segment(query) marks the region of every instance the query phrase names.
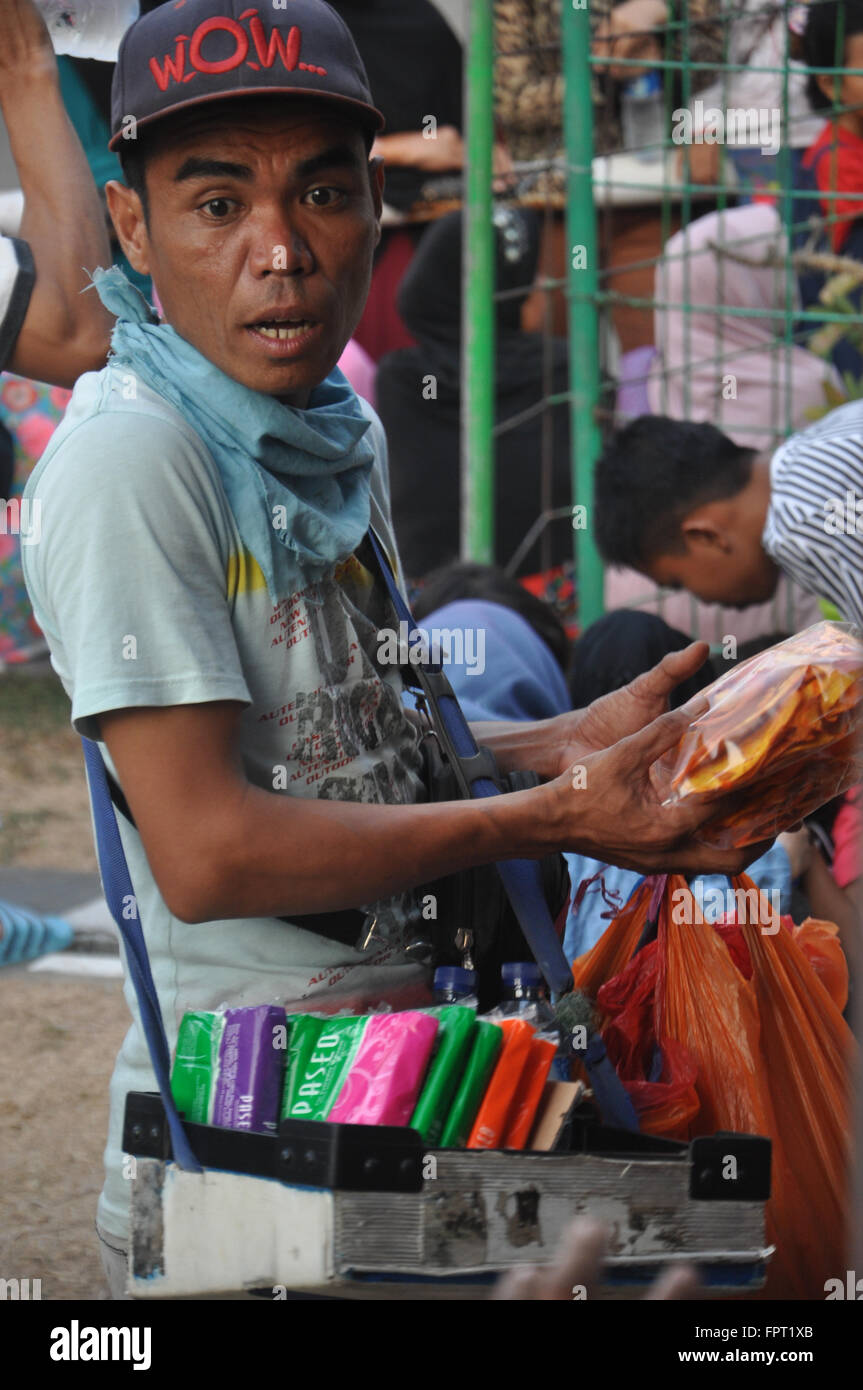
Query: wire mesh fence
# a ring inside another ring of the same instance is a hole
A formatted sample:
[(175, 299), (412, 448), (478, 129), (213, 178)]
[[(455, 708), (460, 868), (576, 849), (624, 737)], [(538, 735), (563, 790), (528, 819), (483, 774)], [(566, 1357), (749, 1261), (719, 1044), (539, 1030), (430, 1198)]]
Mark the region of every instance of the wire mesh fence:
[[(495, 489), (504, 502), (508, 478), (494, 467), (501, 440), (526, 426), (525, 414), (495, 419), (483, 454), (469, 411), (486, 390), (495, 315), (484, 313), (474, 272), (483, 234), (513, 206), (534, 211), (539, 238), (537, 286), (521, 308), (521, 328), (542, 338), (537, 400), (530, 409), (532, 452), (522, 462), (538, 475), (538, 505), (505, 563), (516, 574), (529, 554), (536, 569), (556, 575), (551, 587), (582, 626), (605, 607), (647, 605), (686, 630), (718, 642), (728, 630), (744, 636), (797, 628), (818, 617), (818, 601), (783, 580), (772, 602), (734, 614), (662, 591), (634, 572), (604, 571), (591, 539), (591, 474), (604, 440), (625, 421), (649, 413), (713, 423), (738, 444), (765, 453), (838, 403), (863, 393), (859, 307), (863, 270), (855, 233), (863, 183), (853, 178), (863, 133), (856, 130), (858, 101), (863, 108), (863, 6), (824, 0), (802, 4), (650, 0), (582, 5), (554, 0), (497, 0), (493, 7), (473, 4), (470, 74), (478, 98), (493, 85), (495, 124), (468, 152), (487, 159), (495, 139), (512, 160), (505, 179), (474, 188), (474, 217), (465, 261), (467, 358), (463, 549), (481, 559), (489, 553)], [(572, 547), (576, 595), (570, 592), (560, 549), (564, 530)], [(476, 60), (484, 40), (494, 74)], [(496, 312), (515, 291), (496, 294)], [(568, 410), (569, 430), (556, 423)], [(561, 378), (561, 343), (568, 367)]]

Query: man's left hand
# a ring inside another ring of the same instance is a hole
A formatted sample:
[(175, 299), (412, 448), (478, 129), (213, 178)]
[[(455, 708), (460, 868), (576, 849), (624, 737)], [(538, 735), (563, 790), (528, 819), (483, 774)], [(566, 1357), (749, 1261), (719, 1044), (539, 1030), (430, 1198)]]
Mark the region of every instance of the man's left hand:
[(679, 651), (670, 653), (656, 666), (620, 689), (598, 699), (586, 708), (562, 715), (550, 723), (550, 732), (557, 740), (558, 754), (555, 759), (555, 775), (561, 774), (583, 757), (609, 747), (643, 728), (666, 710), (671, 692), (682, 682), (695, 674), (707, 658), (710, 649), (706, 642), (698, 641)]

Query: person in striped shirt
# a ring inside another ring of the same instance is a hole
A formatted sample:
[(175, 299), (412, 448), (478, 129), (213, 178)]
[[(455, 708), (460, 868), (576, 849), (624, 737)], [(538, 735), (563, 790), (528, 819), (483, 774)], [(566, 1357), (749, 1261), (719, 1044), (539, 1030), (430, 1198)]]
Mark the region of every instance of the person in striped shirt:
[(829, 413), (804, 431), (794, 434), (771, 454), (741, 447), (709, 423), (684, 422), (654, 415), (638, 417), (617, 434), (601, 456), (595, 469), (593, 523), (597, 546), (606, 564), (633, 567), (664, 587), (687, 590), (701, 600), (741, 608), (769, 600), (783, 572), (806, 590), (834, 604), (841, 617), (863, 628), (863, 401), (852, 401)]

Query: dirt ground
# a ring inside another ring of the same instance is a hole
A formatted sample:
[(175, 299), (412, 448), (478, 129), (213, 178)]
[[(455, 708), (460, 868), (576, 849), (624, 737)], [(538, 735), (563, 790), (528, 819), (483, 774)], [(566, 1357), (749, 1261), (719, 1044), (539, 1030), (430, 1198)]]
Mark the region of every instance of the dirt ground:
[(94, 871), (96, 866), (80, 740), (69, 724), (69, 704), (62, 689), (52, 676), (0, 675), (0, 865)]
[[(107, 1126), (108, 1083), (117, 1050), (130, 1022), (119, 980), (59, 977), (8, 967), (0, 972), (0, 1055), (4, 1060), (0, 1107), (0, 1278), (41, 1279), (42, 1300), (107, 1298), (94, 1231), (95, 1205), (102, 1183), (102, 1154)], [(80, 742), (70, 727), (67, 700), (53, 677), (0, 676), (0, 865), (90, 872), (96, 868)]]
[(85, 1299), (107, 1298), (94, 1230), (95, 1208), (102, 1181), (102, 1154), (107, 1124), (108, 1084), (116, 1053), (130, 1022), (118, 980), (59, 978), (13, 969), (1, 980), (0, 1053), (6, 1060), (5, 1082), (0, 1090), (0, 1143), (2, 1150), (0, 1197), (0, 1277), (40, 1279), (42, 1299)]

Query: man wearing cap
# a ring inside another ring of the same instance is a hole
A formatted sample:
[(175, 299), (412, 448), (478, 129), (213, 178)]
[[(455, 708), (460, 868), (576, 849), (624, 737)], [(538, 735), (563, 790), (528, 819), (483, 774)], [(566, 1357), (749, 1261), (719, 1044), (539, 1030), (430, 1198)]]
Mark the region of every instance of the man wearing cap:
[[(600, 708), (535, 725), (481, 727), (504, 768), (533, 767), (547, 780), (540, 788), (492, 802), (425, 804), (417, 728), (403, 710), (400, 672), (379, 658), (378, 630), (395, 622), (370, 552), (369, 523), (394, 561), (383, 430), (335, 366), (363, 308), (379, 229), (383, 173), (367, 153), (380, 122), (348, 29), (322, 0), (291, 0), (284, 10), (240, 0), (180, 0), (142, 17), (125, 36), (115, 76), (113, 130), (128, 185), (109, 184), (108, 200), (118, 237), (133, 267), (153, 277), (165, 315), (160, 324), (116, 269), (96, 277), (99, 294), (118, 319), (109, 366), (80, 380), (65, 419), (30, 482), (27, 494), (42, 501), (43, 539), (26, 556), (28, 586), (80, 732), (96, 740), (127, 805), (119, 822), (170, 1044), (185, 1009), (277, 1001), (332, 1009), (423, 1000), (429, 981), (414, 949), (427, 932), (417, 886), (476, 864), (570, 847), (645, 869), (669, 864), (735, 870), (743, 858), (693, 848), (694, 815), (659, 807), (646, 777), (649, 764), (681, 735), (686, 715), (661, 715), (669, 689), (702, 663), (705, 645), (681, 653)], [(125, 1094), (155, 1086), (129, 980), (132, 1023), (115, 1068), (99, 1232), (113, 1290), (122, 1288), (129, 1201), (120, 1144)]]

